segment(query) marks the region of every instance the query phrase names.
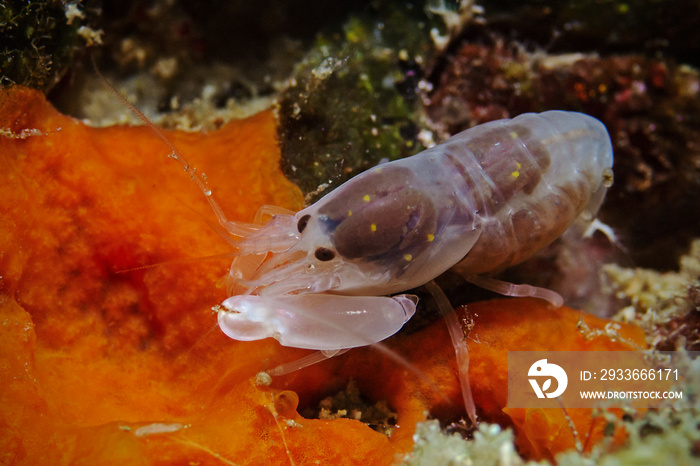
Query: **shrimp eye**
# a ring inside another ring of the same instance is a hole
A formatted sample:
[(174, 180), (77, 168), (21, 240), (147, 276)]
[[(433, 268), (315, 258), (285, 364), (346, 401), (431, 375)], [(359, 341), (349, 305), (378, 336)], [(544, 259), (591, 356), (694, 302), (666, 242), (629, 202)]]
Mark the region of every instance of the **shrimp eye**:
[(318, 260), (323, 261), (328, 261), (332, 260), (335, 256), (335, 252), (332, 250), (327, 248), (321, 247), (315, 250), (315, 256)]
[(305, 215), (299, 219), (297, 226), (299, 233), (303, 232), (303, 231), (306, 227), (311, 216), (309, 215)]

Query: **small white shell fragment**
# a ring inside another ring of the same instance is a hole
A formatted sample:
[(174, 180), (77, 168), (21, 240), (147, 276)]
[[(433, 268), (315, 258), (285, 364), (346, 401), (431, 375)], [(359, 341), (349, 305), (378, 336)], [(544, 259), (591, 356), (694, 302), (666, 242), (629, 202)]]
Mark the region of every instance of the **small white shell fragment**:
[(134, 435), (137, 437), (142, 437), (155, 434), (176, 432), (184, 428), (185, 425), (178, 423), (164, 424), (166, 423), (153, 423), (139, 428), (134, 431)]

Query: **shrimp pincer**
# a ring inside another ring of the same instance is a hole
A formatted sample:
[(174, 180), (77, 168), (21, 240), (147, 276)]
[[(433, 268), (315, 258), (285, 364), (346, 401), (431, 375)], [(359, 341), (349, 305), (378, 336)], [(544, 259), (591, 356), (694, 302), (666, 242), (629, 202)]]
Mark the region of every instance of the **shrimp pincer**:
[(293, 215), (279, 214), (255, 232), (242, 238), (230, 274), (232, 295), (219, 310), (219, 327), (237, 341), (274, 337), (287, 346), (327, 350), (337, 350), (379, 342), (395, 333), (415, 311), (415, 299), (383, 297), (423, 285), (453, 267), (479, 284), (509, 295), (539, 295), (540, 288), (503, 283), (476, 275), (493, 273), (524, 261), (560, 236), (583, 214), (593, 219), (611, 179), (612, 145), (604, 125), (593, 117), (575, 112), (551, 111), (540, 114), (525, 114), (509, 120), (494, 121), (463, 131), (441, 144), (405, 159), (379, 165), (353, 178), (317, 202)]

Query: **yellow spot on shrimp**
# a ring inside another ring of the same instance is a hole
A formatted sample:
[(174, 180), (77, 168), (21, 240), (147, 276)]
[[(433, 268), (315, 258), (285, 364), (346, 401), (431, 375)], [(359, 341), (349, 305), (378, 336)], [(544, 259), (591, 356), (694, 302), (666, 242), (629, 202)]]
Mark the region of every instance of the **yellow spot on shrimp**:
[(371, 195), (367, 194), (363, 197), (363, 199), (365, 202), (369, 202), (370, 200), (370, 196)]
[(516, 139), (518, 136), (518, 134), (516, 132), (512, 131), (511, 133), (510, 131), (510, 136), (512, 139)]
[(377, 225), (373, 223), (370, 226), (370, 228), (372, 232), (376, 232), (377, 230)]
[(410, 254), (404, 254), (404, 256), (403, 256), (406, 261), (409, 262), (412, 260), (412, 255)]
[(427, 237), (428, 242), (433, 242), (435, 237), (435, 235), (433, 234), (428, 234)]
[(348, 218), (350, 216), (352, 216), (352, 212), (350, 209), (347, 214)]
[(511, 176), (515, 179), (517, 179), (520, 175), (520, 171), (518, 170), (522, 167), (521, 163), (517, 162), (516, 163), (517, 167), (516, 170), (511, 173)]

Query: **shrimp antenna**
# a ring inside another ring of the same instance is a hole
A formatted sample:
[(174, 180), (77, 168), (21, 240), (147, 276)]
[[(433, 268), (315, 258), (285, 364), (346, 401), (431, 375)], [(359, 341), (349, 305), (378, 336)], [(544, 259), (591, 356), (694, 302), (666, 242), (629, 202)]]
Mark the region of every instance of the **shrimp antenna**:
[(115, 274), (121, 274), (135, 271), (148, 269), (158, 267), (180, 264), (195, 263), (212, 260), (226, 259), (230, 259), (237, 256), (235, 252), (225, 253), (205, 256), (170, 260), (139, 266), (117, 270), (114, 271)]
[(168, 157), (177, 160), (202, 192), (213, 210), (220, 224), (232, 235), (242, 237), (253, 231), (259, 230), (259, 226), (248, 224), (241, 222), (235, 222), (228, 220), (219, 204), (212, 196), (212, 192), (204, 178), (199, 174), (196, 171), (165, 134), (162, 129), (157, 126), (146, 117), (144, 113), (133, 104), (106, 79), (99, 69), (95, 60), (94, 55), (91, 58), (93, 67), (98, 77), (103, 83), (118, 99), (127, 108), (158, 136), (171, 151)]

